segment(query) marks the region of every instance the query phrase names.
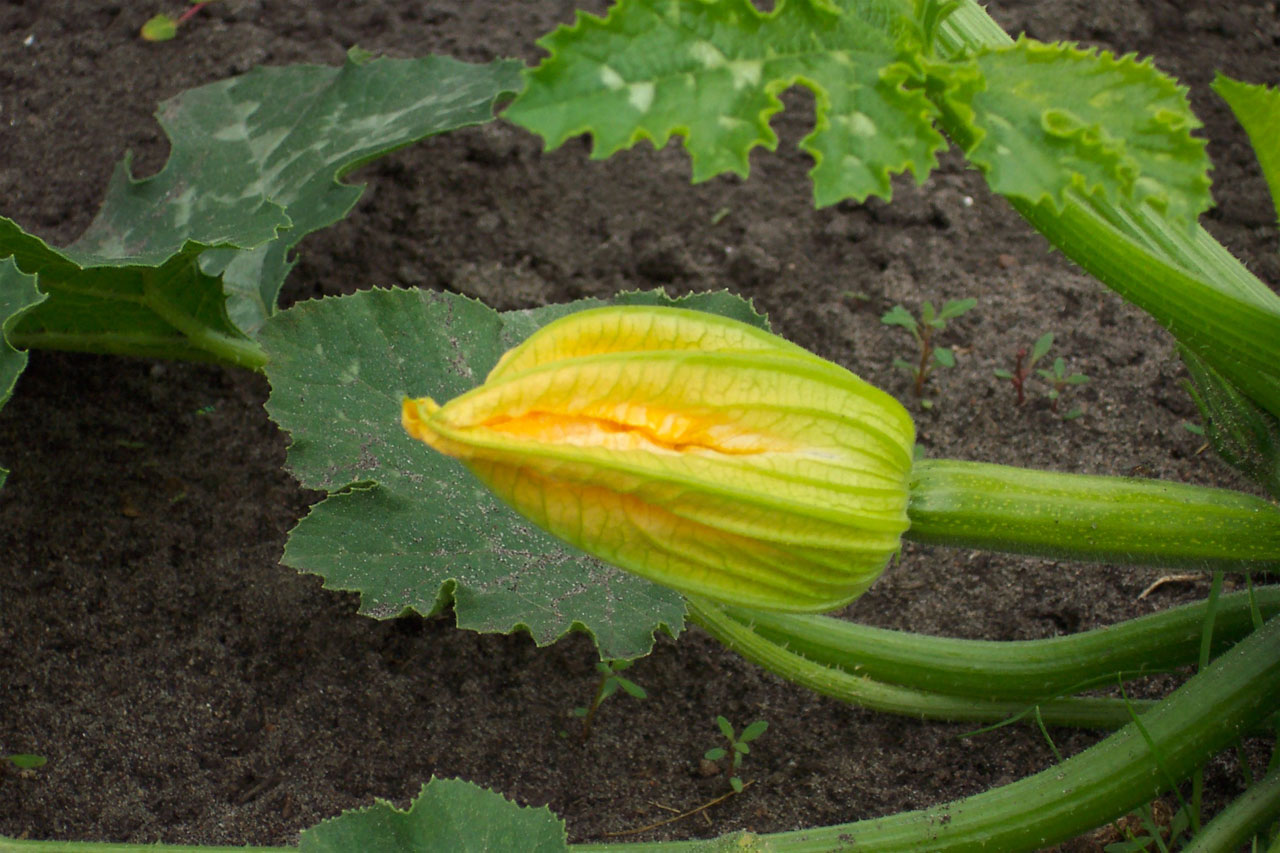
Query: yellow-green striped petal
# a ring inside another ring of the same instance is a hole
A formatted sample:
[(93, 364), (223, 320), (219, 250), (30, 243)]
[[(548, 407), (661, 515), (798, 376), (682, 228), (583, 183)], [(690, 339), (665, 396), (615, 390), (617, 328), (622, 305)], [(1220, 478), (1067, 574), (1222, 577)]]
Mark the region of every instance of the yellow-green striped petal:
[(505, 355), (483, 385), (441, 406), (429, 399), (405, 400), (402, 423), (410, 434), (467, 465), (485, 484), (527, 518), (568, 542), (616, 565), (678, 590), (744, 606), (785, 611), (822, 611), (843, 605), (864, 591), (896, 552), (908, 522), (906, 512), (914, 430), (909, 414), (893, 399), (842, 368), (764, 331), (714, 315), (672, 308), (616, 307), (578, 312), (548, 325)]

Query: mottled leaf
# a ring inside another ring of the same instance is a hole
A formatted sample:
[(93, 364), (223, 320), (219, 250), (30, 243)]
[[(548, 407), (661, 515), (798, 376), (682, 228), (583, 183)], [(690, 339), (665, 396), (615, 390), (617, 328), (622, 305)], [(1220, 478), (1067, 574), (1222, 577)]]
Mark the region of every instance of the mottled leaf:
[(354, 167), (431, 134), (490, 119), (495, 98), (517, 85), (519, 62), (505, 60), (479, 66), (439, 57), (416, 60), (372, 60), (355, 54), (342, 68), (304, 65), (257, 69), (242, 76), (188, 91), (162, 105), (158, 117), (171, 141), (171, 159), (157, 175), (138, 181), (132, 177), (128, 158), (117, 168), (101, 211), (82, 237), (67, 249), (54, 249), (9, 220), (0, 218), (0, 258), (12, 256), (22, 271), (39, 274), (38, 285), (49, 297), (10, 329), (10, 341), (24, 346), (226, 362), (260, 368), (264, 355), (248, 336), (273, 309), (280, 285), (293, 262), (288, 253), (304, 235), (344, 217), (362, 191), (339, 180)]
[(845, 198), (890, 197), (890, 176), (910, 169), (920, 182), (936, 164), (936, 152), (946, 144), (931, 123), (936, 110), (920, 89), (906, 85), (914, 70), (899, 61), (898, 41), (911, 24), (900, 4), (871, 0), (842, 7), (817, 0), (778, 0), (770, 12), (760, 12), (750, 0), (620, 0), (604, 19), (582, 12), (573, 26), (560, 28), (539, 42), (551, 55), (528, 74), (527, 88), (503, 116), (541, 135), (552, 149), (578, 133), (594, 135), (593, 157), (602, 158), (645, 139), (662, 148), (673, 135), (684, 136), (696, 182), (726, 172), (747, 175), (749, 153), (754, 147), (776, 148), (778, 138), (769, 125), (770, 117), (783, 107), (777, 94), (797, 83), (813, 91), (816, 102), (815, 128), (800, 144), (816, 161), (811, 173), (817, 204), (828, 205)]
[[(342, 67), (302, 65), (257, 68), (241, 76), (187, 91), (161, 104), (157, 118), (171, 141), (171, 156), (163, 169), (152, 178), (133, 180), (127, 158), (115, 171), (102, 211), (71, 251), (91, 256), (159, 261), (189, 239), (208, 245), (232, 245), (253, 252), (216, 254), (201, 260), (206, 272), (225, 275), (230, 300), (229, 315), (240, 328), (251, 333), (273, 309), (277, 292), (293, 263), (289, 253), (303, 237), (344, 217), (361, 195), (364, 187), (340, 182), (353, 168), (431, 135), (490, 120), (495, 98), (518, 88), (520, 63), (509, 59), (478, 66), (438, 55), (413, 60), (375, 59), (354, 51)], [(272, 209), (288, 213), (281, 223), (266, 216)]]

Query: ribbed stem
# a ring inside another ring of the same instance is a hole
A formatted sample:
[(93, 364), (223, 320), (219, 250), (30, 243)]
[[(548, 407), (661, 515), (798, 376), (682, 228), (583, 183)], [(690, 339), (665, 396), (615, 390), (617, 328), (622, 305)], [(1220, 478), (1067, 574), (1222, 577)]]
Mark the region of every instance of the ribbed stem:
[(1145, 711), (1153, 703), (1096, 697), (1068, 698), (1037, 702), (977, 698), (924, 691), (882, 682), (817, 663), (767, 639), (731, 617), (716, 605), (690, 597), (688, 604), (690, 618), (727, 647), (760, 666), (792, 682), (827, 696), (873, 710), (925, 719), (973, 722), (999, 722), (1023, 715), (1037, 706), (1045, 724), (1087, 728), (1115, 728), (1129, 721), (1134, 713)]
[(1280, 818), (1280, 768), (1276, 768), (1248, 789), (1210, 822), (1182, 848), (1182, 853), (1230, 853), (1237, 850), (1255, 834), (1265, 831), (1270, 824)]
[(204, 846), (194, 845), (73, 841), (19, 840), (0, 837), (0, 853), (275, 853), (297, 850), (297, 847), (221, 846)]
[[(764, 638), (814, 662), (879, 681), (925, 691), (989, 699), (1020, 699), (1026, 701), (1074, 692), (1087, 684), (1115, 683), (1118, 673), (1128, 677), (1196, 664), (1209, 603), (1198, 602), (1078, 634), (1030, 641), (1004, 642), (945, 638), (872, 627), (823, 616), (769, 613), (730, 607), (725, 612)], [(1241, 591), (1218, 600), (1213, 636), (1216, 655), (1254, 630), (1250, 594)], [(1265, 619), (1280, 612), (1280, 586), (1258, 588), (1253, 595)]]
[[(1008, 853), (1034, 850), (1071, 838), (1120, 816), (1163, 793), (1213, 755), (1272, 714), (1280, 703), (1280, 617), (1272, 619), (1140, 718), (1146, 736), (1134, 722), (1072, 758), (1018, 782), (932, 808), (839, 825), (752, 837), (757, 847), (784, 853), (813, 853), (851, 848), (886, 853), (993, 851)], [(707, 842), (672, 842), (628, 845), (629, 851), (693, 851)], [(575, 850), (604, 850), (606, 845), (575, 845)]]
[(911, 524), (905, 538), (928, 544), (987, 549), (1035, 556), (1195, 569), (1262, 570), (1280, 566), (1280, 509), (1266, 501), (1243, 493), (1164, 481), (1057, 473), (983, 463), (948, 460), (920, 460), (913, 466), (909, 512)]

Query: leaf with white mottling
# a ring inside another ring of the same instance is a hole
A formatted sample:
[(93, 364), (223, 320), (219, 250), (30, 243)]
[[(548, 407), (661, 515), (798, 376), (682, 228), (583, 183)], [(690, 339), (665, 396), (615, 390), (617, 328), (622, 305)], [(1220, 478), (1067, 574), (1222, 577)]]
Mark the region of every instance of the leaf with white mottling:
[(593, 158), (604, 158), (645, 138), (662, 148), (673, 135), (681, 135), (692, 158), (694, 182), (725, 172), (747, 175), (749, 152), (758, 146), (773, 150), (778, 140), (768, 121), (782, 106), (777, 94), (798, 83), (816, 95), (816, 127), (800, 144), (816, 161), (811, 173), (818, 205), (829, 205), (845, 198), (890, 197), (890, 176), (910, 169), (920, 182), (936, 164), (936, 152), (946, 145), (931, 123), (937, 111), (920, 89), (905, 85), (913, 70), (899, 62), (898, 40), (911, 23), (899, 4), (870, 0), (839, 8), (829, 1), (778, 0), (771, 12), (762, 13), (748, 0), (620, 0), (603, 19), (581, 12), (573, 27), (562, 27), (539, 42), (551, 55), (528, 74), (527, 87), (503, 116), (543, 136), (549, 148), (586, 132), (594, 136)]
[(340, 181), (344, 174), (376, 157), (435, 133), (491, 119), (494, 99), (517, 86), (519, 63), (511, 59), (475, 66), (440, 56), (414, 60), (374, 59), (354, 55), (342, 68), (304, 65), (257, 69), (239, 77), (190, 90), (162, 104), (159, 118), (171, 141), (171, 159), (156, 176), (134, 181), (127, 158), (117, 169), (100, 213), (79, 241), (64, 249), (54, 249), (9, 220), (0, 218), (0, 259), (12, 256), (22, 271), (39, 275), (38, 286), (49, 297), (10, 329), (10, 340), (22, 346), (226, 362), (260, 368), (263, 353), (248, 337), (273, 310), (280, 287), (293, 262), (289, 254), (302, 237), (345, 216), (363, 189)]

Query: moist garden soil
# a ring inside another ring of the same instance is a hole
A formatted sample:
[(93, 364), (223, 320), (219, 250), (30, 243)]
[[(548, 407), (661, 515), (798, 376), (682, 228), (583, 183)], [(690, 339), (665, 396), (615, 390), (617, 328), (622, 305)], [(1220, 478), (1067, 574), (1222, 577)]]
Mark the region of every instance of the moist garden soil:
[[(33, 752), (49, 759), (38, 771), (0, 771), (0, 835), (45, 839), (287, 845), (307, 826), (382, 797), (403, 806), (431, 776), (464, 778), (564, 816), (571, 841), (602, 840), (722, 795), (727, 782), (699, 760), (718, 739), (714, 716), (770, 722), (741, 770), (752, 785), (740, 796), (636, 838), (706, 838), (741, 827), (766, 832), (861, 819), (934, 804), (1014, 781), (1052, 763), (1045, 736), (1026, 725), (963, 737), (972, 727), (880, 715), (825, 699), (754, 668), (692, 627), (627, 672), (649, 695), (609, 699), (584, 745), (571, 712), (596, 690), (595, 647), (584, 634), (538, 649), (525, 633), (499, 637), (456, 630), (451, 614), (380, 622), (356, 614), (357, 598), (278, 565), (287, 532), (321, 495), (302, 490), (283, 468), (288, 440), (265, 416), (266, 380), (240, 369), (37, 351), (0, 418), (0, 463), (13, 471), (0, 494), (0, 753)], [(435, 138), (373, 163), (350, 177), (369, 186), (348, 220), (303, 241), (284, 304), (376, 286), (452, 289), (504, 310), (659, 286), (672, 294), (725, 288), (754, 300), (780, 333), (893, 392), (916, 413), (921, 443), (930, 455), (1247, 488), (1183, 424), (1198, 421), (1170, 336), (1058, 255), (952, 155), (923, 189), (899, 179), (893, 199), (814, 210), (798, 141), (812, 124), (812, 96), (795, 90), (774, 125), (783, 139), (778, 153), (755, 152), (750, 180), (722, 178), (691, 187), (687, 158), (676, 144), (656, 153), (647, 145), (599, 163), (580, 140), (547, 155), (536, 138), (501, 121)], [(340, 63), (351, 45), (400, 58), (439, 52), (478, 62), (505, 55), (536, 61), (535, 37), (572, 18), (575, 2), (221, 0), (196, 15), (171, 43), (145, 44), (136, 31), (156, 11), (181, 12), (179, 1), (7, 0), (0, 5), (0, 211), (58, 246), (72, 241), (93, 217), (114, 164), (130, 149), (139, 176), (162, 166), (168, 144), (151, 115), (161, 98), (265, 64)], [(1274, 1), (1227, 4), (1178, 0), (1052, 0), (992, 4), (989, 11), (1012, 32), (1140, 52), (1187, 84), (1210, 141), (1216, 203), (1203, 224), (1266, 281), (1280, 282), (1273, 208), (1243, 136), (1207, 86), (1216, 68), (1253, 83), (1280, 81), (1280, 13)], [(1164, 572), (912, 546), (843, 617), (923, 633), (1002, 640), (1047, 637), (1113, 623), (1206, 595), (1205, 577), (1179, 578), (1141, 596)], [(891, 360), (912, 355), (907, 335), (878, 321), (888, 307), (974, 296), (980, 304), (946, 331), (960, 363), (930, 380), (925, 411)], [(1084, 415), (1068, 422), (1052, 412), (1039, 384), (1023, 408), (991, 373), (1046, 330), (1056, 333), (1054, 353), (1092, 381), (1067, 393)], [(1239, 790), (1234, 758), (1208, 768), (1211, 806)], [(1099, 734), (1052, 729), (1057, 749), (1073, 755)], [(1170, 675), (1141, 688), (1155, 696), (1178, 682)], [(1069, 850), (1101, 849), (1097, 834), (1067, 844)]]

